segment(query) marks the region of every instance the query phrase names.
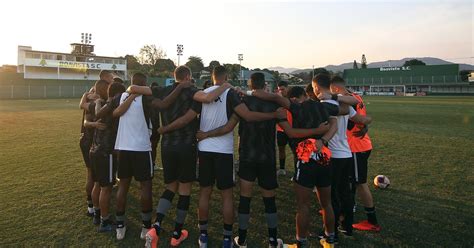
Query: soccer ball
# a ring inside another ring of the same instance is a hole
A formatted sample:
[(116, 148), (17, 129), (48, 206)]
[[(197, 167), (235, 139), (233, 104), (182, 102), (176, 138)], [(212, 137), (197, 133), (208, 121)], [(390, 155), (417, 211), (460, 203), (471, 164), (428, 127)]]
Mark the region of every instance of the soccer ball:
[(389, 178), (383, 175), (377, 175), (374, 179), (374, 183), (375, 187), (382, 189), (383, 189), (387, 188), (390, 184), (390, 182)]

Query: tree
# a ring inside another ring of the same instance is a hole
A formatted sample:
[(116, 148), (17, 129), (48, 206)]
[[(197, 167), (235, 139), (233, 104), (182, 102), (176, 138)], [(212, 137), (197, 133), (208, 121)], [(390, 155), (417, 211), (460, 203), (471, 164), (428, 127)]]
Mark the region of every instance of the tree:
[(220, 66), (220, 63), (218, 61), (214, 60), (210, 62), (208, 68), (208, 69), (211, 73), (215, 67)]
[(201, 72), (204, 68), (204, 64), (203, 63), (202, 58), (201, 58), (197, 56), (190, 56), (188, 59), (188, 61), (185, 65), (189, 67), (194, 75), (198, 78), (199, 77)]
[(155, 64), (154, 69), (158, 72), (172, 72), (175, 70), (176, 66), (172, 60), (170, 59), (158, 59)]
[(166, 57), (166, 53), (165, 52), (161, 47), (157, 47), (154, 45), (146, 45), (140, 49), (140, 52), (138, 57), (137, 58), (139, 63), (143, 65), (155, 65), (158, 59), (162, 59)]
[(406, 62), (402, 65), (405, 66), (403, 67), (408, 66), (422, 65), (426, 65), (427, 64), (422, 61), (417, 59), (410, 59), (412, 60), (404, 61)]
[(132, 55), (125, 55), (125, 57), (127, 65), (127, 69), (131, 71), (139, 71), (141, 68), (141, 66), (136, 57)]
[(367, 69), (367, 63), (366, 59), (365, 54), (362, 55), (361, 64), (361, 68), (363, 69)]
[(354, 60), (353, 65), (353, 69), (358, 69), (358, 66), (356, 60)]

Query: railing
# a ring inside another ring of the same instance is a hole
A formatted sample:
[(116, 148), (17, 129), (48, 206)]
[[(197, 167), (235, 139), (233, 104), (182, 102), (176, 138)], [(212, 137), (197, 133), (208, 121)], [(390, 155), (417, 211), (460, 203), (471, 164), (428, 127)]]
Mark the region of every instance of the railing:
[(82, 96), (84, 92), (90, 91), (91, 85), (0, 85), (0, 99), (30, 99), (53, 98), (78, 98)]

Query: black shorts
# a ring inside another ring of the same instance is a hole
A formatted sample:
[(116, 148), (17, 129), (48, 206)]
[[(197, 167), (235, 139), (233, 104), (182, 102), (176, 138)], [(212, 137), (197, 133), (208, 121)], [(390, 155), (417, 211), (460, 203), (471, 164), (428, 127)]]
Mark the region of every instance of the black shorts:
[(304, 187), (312, 189), (316, 186), (317, 188), (331, 186), (332, 176), (332, 171), (330, 165), (323, 165), (317, 164), (312, 158), (308, 163), (304, 163), (298, 160), (295, 170), (295, 174), (293, 178), (294, 182)]
[(87, 138), (83, 135), (85, 134), (81, 134), (80, 143), (79, 143), (84, 162), (87, 168), (91, 168), (90, 154), (89, 153), (92, 143), (92, 139)]
[(233, 158), (233, 154), (228, 154), (212, 152), (203, 152), (199, 151), (199, 171), (198, 180), (201, 187), (206, 187), (213, 186), (215, 183), (219, 190), (225, 190), (233, 187), (235, 183), (235, 179)]
[(195, 145), (187, 145), (183, 146), (177, 146), (161, 147), (161, 155), (163, 167), (164, 183), (167, 184), (177, 181), (183, 183), (187, 183), (192, 182), (196, 180), (196, 167), (197, 153)]
[(94, 182), (98, 182), (101, 187), (111, 186), (115, 183), (116, 161), (114, 154), (98, 153), (90, 153), (91, 169), (92, 174), (92, 178)]
[(285, 132), (283, 132), (277, 131), (277, 143), (279, 147), (284, 146), (288, 144), (289, 138)]
[(253, 182), (258, 178), (258, 185), (262, 188), (266, 190), (272, 190), (278, 188), (277, 178), (276, 171), (276, 162), (270, 163), (260, 163), (256, 162), (240, 161), (239, 168), (239, 177), (247, 181)]
[(353, 153), (352, 162), (353, 160), (353, 166), (351, 167), (351, 171), (352, 181), (357, 184), (362, 184), (367, 183), (368, 163), (368, 159), (370, 155), (371, 151), (370, 149), (369, 151)]
[(131, 151), (117, 150), (118, 178), (122, 179), (134, 177), (136, 181), (141, 182), (151, 180), (153, 177), (153, 170), (154, 172), (153, 164), (151, 156), (151, 151)]

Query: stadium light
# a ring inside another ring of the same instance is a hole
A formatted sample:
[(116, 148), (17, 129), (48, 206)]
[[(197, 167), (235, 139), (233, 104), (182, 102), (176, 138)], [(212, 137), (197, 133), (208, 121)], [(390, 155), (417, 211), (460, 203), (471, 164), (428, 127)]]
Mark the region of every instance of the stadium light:
[(183, 55), (184, 47), (182, 44), (177, 44), (177, 50), (178, 62), (178, 66), (180, 66), (180, 56), (182, 56)]
[(243, 59), (243, 54), (238, 54), (239, 65), (240, 69), (240, 74), (239, 85), (242, 85), (242, 80), (243, 76), (242, 73), (241, 62)]
[(81, 33), (81, 43), (84, 44), (91, 44), (92, 34), (90, 33)]

